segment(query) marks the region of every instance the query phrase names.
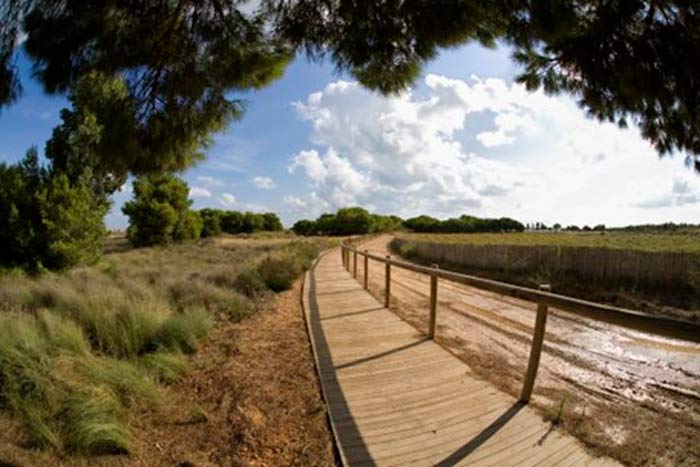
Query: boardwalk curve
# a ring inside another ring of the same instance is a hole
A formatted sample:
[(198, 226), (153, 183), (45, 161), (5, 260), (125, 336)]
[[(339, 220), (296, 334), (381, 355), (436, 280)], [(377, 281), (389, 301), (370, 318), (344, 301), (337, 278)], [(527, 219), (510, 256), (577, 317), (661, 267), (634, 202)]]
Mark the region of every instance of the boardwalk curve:
[(610, 459), (592, 457), (575, 438), (554, 431), (533, 410), (472, 375), (467, 365), (386, 309), (362, 287), (343, 267), (337, 248), (322, 256), (306, 277), (303, 299), (306, 318), (317, 367), (333, 430), (343, 463), (347, 466), (530, 466), (619, 465)]

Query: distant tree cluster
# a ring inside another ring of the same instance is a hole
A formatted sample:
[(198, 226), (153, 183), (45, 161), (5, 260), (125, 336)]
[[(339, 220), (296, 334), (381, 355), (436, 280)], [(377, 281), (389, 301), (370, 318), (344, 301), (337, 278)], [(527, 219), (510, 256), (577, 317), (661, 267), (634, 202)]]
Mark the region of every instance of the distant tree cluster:
[(404, 220), (404, 227), (415, 232), (450, 233), (473, 233), (496, 232), (520, 232), (525, 229), (524, 225), (518, 221), (507, 217), (499, 218), (479, 218), (474, 216), (464, 215), (457, 218), (452, 218), (444, 220), (440, 220), (426, 215), (416, 217)]
[(192, 201), (188, 199), (189, 190), (186, 182), (170, 174), (158, 174), (138, 177), (134, 183), (134, 199), (123, 206), (122, 211), (129, 217), (128, 238), (136, 246), (145, 246), (169, 244), (195, 240), (201, 237), (214, 237), (224, 232), (233, 234), (263, 231), (282, 231), (283, 227), (279, 217), (274, 213), (261, 214), (249, 212), (227, 211), (208, 208), (197, 211), (191, 209)]
[(262, 231), (282, 231), (284, 228), (277, 214), (271, 212), (262, 214), (258, 213), (222, 210), (206, 208), (199, 211), (199, 214), (202, 219), (203, 223), (202, 237), (211, 237), (216, 236), (222, 233), (236, 234), (243, 233), (252, 233)]
[(580, 227), (576, 225), (570, 225), (563, 228), (562, 230), (567, 231), (572, 231), (576, 232), (581, 231), (587, 232), (594, 231), (605, 231), (607, 227), (603, 224), (598, 224), (593, 227), (592, 228), (587, 225), (582, 226), (584, 227)]
[(326, 235), (335, 236), (365, 234), (390, 231), (401, 228), (402, 224), (402, 219), (396, 216), (388, 216), (369, 213), (367, 210), (359, 207), (341, 208), (334, 214), (329, 213), (323, 214), (315, 221), (305, 219), (297, 221), (291, 229), (298, 235)]
[(676, 233), (700, 233), (700, 224), (679, 223), (667, 222), (669, 223), (655, 224), (650, 224), (632, 225), (613, 229), (617, 230), (646, 233), (663, 233), (667, 232)]

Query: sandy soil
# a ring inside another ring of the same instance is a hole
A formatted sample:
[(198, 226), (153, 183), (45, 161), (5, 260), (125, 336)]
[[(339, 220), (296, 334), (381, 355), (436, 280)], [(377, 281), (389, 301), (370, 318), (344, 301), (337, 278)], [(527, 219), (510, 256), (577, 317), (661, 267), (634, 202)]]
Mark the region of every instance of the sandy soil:
[(181, 381), (167, 390), (167, 396), (162, 406), (135, 415), (132, 420), (133, 448), (130, 456), (80, 457), (59, 458), (50, 453), (25, 450), (17, 447), (9, 422), (0, 421), (0, 466), (68, 465), (73, 466), (161, 466), (196, 467), (213, 466), (326, 467), (335, 466), (333, 446), (306, 332), (300, 302), (301, 279), (293, 289), (263, 302), (255, 314), (239, 323), (218, 323), (192, 360), (193, 370)]
[[(630, 331), (570, 315), (558, 310), (550, 310), (543, 353), (532, 402), (546, 417), (579, 437), (595, 451), (610, 455), (630, 465), (700, 465), (700, 345)], [(535, 314), (534, 304), (466, 286), (440, 281), (439, 287), (437, 340), (469, 364), (478, 375), (513, 395), (519, 394), (526, 369)], [(428, 277), (395, 267), (392, 271), (392, 310), (422, 331), (427, 329), (429, 291)], [(384, 293), (384, 266), (370, 262), (370, 290), (379, 297)], [(363, 248), (382, 255), (390, 254), (387, 247), (391, 237), (383, 236), (363, 244)], [(358, 261), (358, 278), (362, 281), (362, 262)]]

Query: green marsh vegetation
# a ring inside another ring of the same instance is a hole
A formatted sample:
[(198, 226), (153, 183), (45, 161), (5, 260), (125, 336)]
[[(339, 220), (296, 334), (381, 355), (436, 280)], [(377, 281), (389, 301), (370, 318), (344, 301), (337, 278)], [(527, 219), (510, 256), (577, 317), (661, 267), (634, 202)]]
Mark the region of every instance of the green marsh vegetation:
[(194, 244), (136, 249), (108, 254), (95, 266), (74, 268), (65, 272), (30, 276), (16, 270), (4, 272), (0, 277), (0, 417), (21, 427), (21, 437), (23, 445), (64, 453), (93, 455), (127, 453), (130, 447), (129, 421), (140, 412), (166, 402), (163, 388), (181, 377), (188, 369), (188, 355), (195, 352), (211, 327), (221, 320), (239, 320), (261, 307), (272, 291), (287, 290), (319, 252), (315, 243), (289, 240), (273, 244), (252, 238), (232, 245), (208, 240)]

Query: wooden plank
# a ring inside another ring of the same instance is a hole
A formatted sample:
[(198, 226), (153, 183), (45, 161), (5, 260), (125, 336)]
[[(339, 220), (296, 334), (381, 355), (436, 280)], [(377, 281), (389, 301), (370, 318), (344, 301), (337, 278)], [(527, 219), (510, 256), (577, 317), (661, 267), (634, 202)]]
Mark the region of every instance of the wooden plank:
[(517, 465), (548, 465), (595, 462), (575, 439), (555, 432), (544, 437), (550, 427), (534, 411), (474, 376), (466, 365), (433, 341), (429, 340), (378, 302), (354, 278), (356, 261), (350, 268), (350, 256), (327, 254), (320, 259), (306, 278), (303, 303), (315, 360), (335, 439), (344, 465), (386, 467), (392, 466)]

